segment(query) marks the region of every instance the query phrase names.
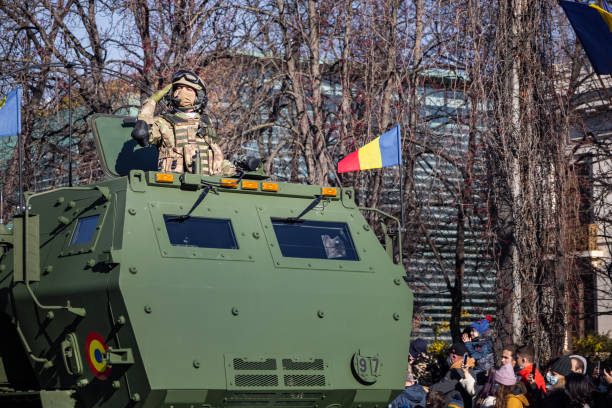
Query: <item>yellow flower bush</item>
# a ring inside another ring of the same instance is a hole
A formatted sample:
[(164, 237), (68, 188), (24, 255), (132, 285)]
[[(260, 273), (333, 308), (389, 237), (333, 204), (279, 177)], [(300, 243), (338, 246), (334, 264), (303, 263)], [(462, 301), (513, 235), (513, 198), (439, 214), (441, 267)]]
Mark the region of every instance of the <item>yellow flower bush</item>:
[(604, 353), (608, 355), (603, 358), (610, 356), (609, 355), (612, 350), (612, 337), (611, 339), (609, 331), (607, 334), (590, 334), (583, 338), (574, 339), (573, 346), (575, 353), (586, 357), (593, 357), (598, 354)]

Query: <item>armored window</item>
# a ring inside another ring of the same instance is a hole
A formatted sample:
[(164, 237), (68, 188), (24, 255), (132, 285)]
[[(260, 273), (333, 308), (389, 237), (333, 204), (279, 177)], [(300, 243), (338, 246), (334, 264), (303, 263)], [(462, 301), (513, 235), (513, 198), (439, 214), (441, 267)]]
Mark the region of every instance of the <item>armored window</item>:
[(84, 244), (88, 243), (92, 240), (98, 221), (99, 215), (91, 216), (80, 218), (77, 223), (70, 245)]
[(176, 246), (184, 246), (204, 248), (238, 249), (238, 246), (232, 224), (230, 219), (221, 219), (194, 217), (190, 217), (183, 220), (175, 215), (164, 215), (164, 221), (171, 245)]
[(282, 219), (272, 219), (272, 223), (281, 252), (284, 257), (311, 258), (337, 260), (350, 260), (355, 261), (359, 260), (353, 241), (346, 223), (336, 222), (331, 222), (309, 221), (305, 220), (297, 222), (288, 222)]

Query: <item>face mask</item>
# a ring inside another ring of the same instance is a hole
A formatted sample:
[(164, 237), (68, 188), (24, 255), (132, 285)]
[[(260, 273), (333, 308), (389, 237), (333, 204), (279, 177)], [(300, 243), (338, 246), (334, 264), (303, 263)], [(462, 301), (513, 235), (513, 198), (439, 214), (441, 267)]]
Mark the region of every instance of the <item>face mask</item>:
[(558, 381), (558, 377), (553, 375), (549, 372), (547, 372), (546, 375), (546, 382), (550, 384), (551, 385), (556, 385)]
[(177, 88), (174, 93), (174, 99), (178, 99), (180, 107), (187, 107), (191, 106), (195, 103), (196, 95), (195, 91), (192, 91), (185, 88)]

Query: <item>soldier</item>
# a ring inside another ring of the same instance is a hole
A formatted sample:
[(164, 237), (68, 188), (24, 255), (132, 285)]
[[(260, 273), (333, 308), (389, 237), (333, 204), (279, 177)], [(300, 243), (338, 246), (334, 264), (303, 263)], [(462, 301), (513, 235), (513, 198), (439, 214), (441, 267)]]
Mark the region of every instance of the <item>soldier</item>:
[[(158, 167), (160, 171), (182, 173), (187, 172), (205, 175), (230, 175), (235, 173), (234, 166), (225, 159), (219, 146), (213, 141), (216, 137), (216, 132), (212, 126), (209, 118), (203, 111), (207, 103), (206, 90), (202, 81), (194, 72), (186, 70), (180, 70), (172, 76), (172, 83), (145, 100), (138, 116), (138, 120), (132, 132), (132, 137), (142, 146), (146, 146), (150, 143), (156, 146), (159, 151)], [(156, 104), (171, 90), (170, 104), (172, 108), (170, 112), (163, 113), (159, 116), (154, 116)]]

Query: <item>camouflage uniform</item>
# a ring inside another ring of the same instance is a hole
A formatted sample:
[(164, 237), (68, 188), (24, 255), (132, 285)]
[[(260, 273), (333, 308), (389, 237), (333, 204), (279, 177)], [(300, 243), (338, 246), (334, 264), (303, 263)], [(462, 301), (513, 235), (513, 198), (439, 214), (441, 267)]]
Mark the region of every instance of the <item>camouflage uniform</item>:
[(200, 114), (179, 112), (163, 114), (159, 116), (154, 116), (156, 101), (149, 97), (144, 103), (138, 116), (138, 120), (143, 120), (149, 124), (150, 128), (149, 143), (155, 145), (159, 151), (158, 167), (160, 171), (182, 173), (187, 172), (194, 173), (199, 165), (201, 175), (232, 175), (236, 171), (229, 161), (224, 159), (223, 153), (220, 148), (213, 140), (216, 136), (216, 132), (207, 119), (203, 121)]

